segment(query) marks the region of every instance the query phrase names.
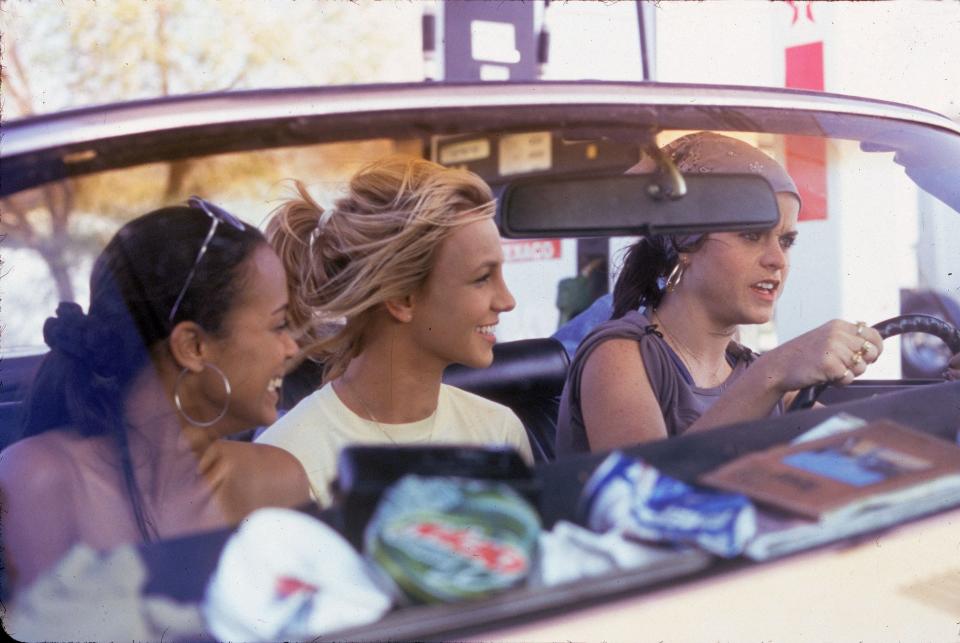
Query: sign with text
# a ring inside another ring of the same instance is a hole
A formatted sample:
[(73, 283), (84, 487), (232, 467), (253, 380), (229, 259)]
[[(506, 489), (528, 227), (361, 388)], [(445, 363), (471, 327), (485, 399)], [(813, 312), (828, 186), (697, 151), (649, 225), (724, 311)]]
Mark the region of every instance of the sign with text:
[(529, 239), (525, 240), (505, 240), (501, 241), (505, 262), (535, 261), (536, 260), (557, 259), (561, 258), (561, 243), (559, 239)]

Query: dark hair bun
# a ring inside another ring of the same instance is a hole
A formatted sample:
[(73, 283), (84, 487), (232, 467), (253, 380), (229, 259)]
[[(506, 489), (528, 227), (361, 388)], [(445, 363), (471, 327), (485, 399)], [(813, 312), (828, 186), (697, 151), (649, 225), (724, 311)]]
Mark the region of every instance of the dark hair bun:
[(116, 356), (115, 336), (104, 324), (100, 324), (84, 313), (81, 307), (73, 302), (62, 302), (57, 306), (56, 317), (46, 318), (43, 328), (44, 341), (51, 349), (78, 360), (100, 377), (108, 377), (112, 375), (110, 367)]
[(56, 317), (46, 318), (43, 328), (44, 341), (50, 348), (80, 360), (88, 360), (90, 356), (86, 338), (89, 320), (79, 305), (73, 302), (62, 302), (57, 306)]

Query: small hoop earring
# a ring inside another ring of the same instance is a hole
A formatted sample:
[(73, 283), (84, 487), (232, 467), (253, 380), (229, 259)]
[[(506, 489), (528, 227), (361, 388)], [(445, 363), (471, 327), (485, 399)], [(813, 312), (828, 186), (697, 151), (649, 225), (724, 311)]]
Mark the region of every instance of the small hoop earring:
[(175, 405), (179, 413), (192, 425), (200, 427), (208, 427), (213, 425), (220, 421), (225, 415), (229, 407), (231, 392), (231, 386), (228, 379), (221, 369), (211, 363), (203, 362), (204, 368), (208, 367), (214, 371), (222, 378), (227, 399), (222, 410), (218, 414), (215, 418), (209, 421), (200, 421), (193, 418), (184, 410), (180, 396), (179, 388), (183, 379), (190, 371), (185, 367), (179, 372), (174, 389), (174, 399)]
[(666, 291), (671, 293), (674, 292), (679, 285), (684, 274), (685, 266), (682, 261), (678, 261), (670, 273), (666, 281), (665, 286)]

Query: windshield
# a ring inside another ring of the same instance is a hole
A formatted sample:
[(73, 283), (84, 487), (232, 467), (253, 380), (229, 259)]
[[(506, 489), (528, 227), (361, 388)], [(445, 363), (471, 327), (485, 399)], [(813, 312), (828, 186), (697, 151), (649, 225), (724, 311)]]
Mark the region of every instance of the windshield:
[[(284, 287), (308, 252), (321, 253), (367, 223), (340, 216), (353, 202), (336, 203), (363, 166), (397, 153), (472, 171), (488, 183), (411, 158), (405, 162), (468, 178), (480, 196), (470, 211), (483, 218), (496, 210), (501, 237), (488, 220), (467, 224), (428, 269), (454, 285), (383, 305), (430, 301), (405, 338), (427, 336), (412, 365), (436, 357), (436, 389), (505, 405), (521, 452), (496, 468), (467, 448), (463, 460), (425, 455), (457, 472), (518, 480), (535, 501), (544, 530), (582, 517), (585, 486), (607, 455), (602, 447), (569, 458), (557, 426), (568, 380), (584, 353), (565, 331), (590, 329), (611, 316), (610, 292), (619, 275), (657, 263), (649, 254), (622, 270), (628, 249), (645, 223), (688, 234), (665, 215), (679, 211), (704, 243), (678, 294), (705, 295), (704, 320), (738, 308), (738, 292), (757, 299), (764, 314), (732, 316), (716, 344), (724, 353), (752, 357), (726, 341), (730, 336), (761, 354), (747, 375), (769, 382), (807, 356), (831, 356), (832, 345), (785, 343), (814, 329), (843, 326), (853, 342), (843, 381), (870, 361), (869, 374), (848, 386), (831, 386), (819, 398), (824, 407), (772, 417), (756, 416), (669, 439), (610, 446), (623, 451), (612, 459), (637, 457), (666, 475), (691, 484), (732, 457), (785, 442), (828, 420), (851, 429), (858, 421), (892, 420), (956, 441), (958, 385), (945, 367), (960, 335), (911, 333), (889, 338), (877, 362), (869, 324), (917, 312), (960, 325), (960, 130), (944, 117), (906, 106), (813, 93), (706, 86), (615, 83), (493, 83), (483, 86), (437, 85), (233, 93), (116, 105), (7, 123), (0, 158), (2, 353), (1, 437), (13, 441), (24, 409), (56, 407), (45, 393), (24, 397), (45, 345), (44, 322), (59, 310), (64, 318), (48, 325), (53, 362), (80, 344), (70, 364), (122, 368), (144, 331), (122, 344), (85, 345), (101, 325), (62, 326), (88, 307), (92, 263), (120, 227), (149, 211), (201, 197), (192, 236), (176, 237), (178, 225), (149, 229), (150, 254), (135, 255), (152, 268), (178, 256), (183, 268), (161, 313), (174, 320), (182, 293), (216, 311), (233, 310), (216, 299), (215, 243), (194, 248), (186, 239), (220, 240), (220, 253), (237, 237), (260, 238), (231, 217), (263, 230), (275, 209), (302, 188), (330, 217), (311, 205), (293, 242), (299, 254), (254, 280), (231, 279), (252, 303), (261, 299), (272, 323), (249, 326), (245, 312), (225, 339), (210, 333), (210, 345), (232, 356), (202, 364), (197, 392), (223, 394), (226, 402), (202, 416), (184, 412), (178, 388), (190, 369), (167, 367), (162, 403), (171, 422), (195, 424), (203, 435), (228, 412), (237, 437), (285, 447), (271, 440), (326, 390), (319, 360), (293, 363), (304, 317), (292, 316)], [(735, 571), (736, 560), (716, 562), (699, 549), (670, 550), (669, 561), (594, 578), (557, 581), (466, 604), (395, 610), (363, 632), (341, 638), (449, 638), (547, 610), (558, 612), (651, 586), (675, 575)], [(374, 505), (365, 488), (366, 473), (413, 472), (418, 461), (388, 449), (409, 445), (392, 437), (369, 407), (395, 395), (366, 396), (361, 382), (356, 401), (384, 453), (368, 460), (356, 455), (325, 468), (312, 488), (329, 490), (329, 519), (355, 540)], [(214, 540), (158, 542), (152, 565), (192, 588), (184, 599), (202, 601), (226, 533), (216, 532)], [(947, 495), (930, 494), (893, 505), (892, 513), (864, 509), (861, 523), (836, 513), (837, 531), (814, 529), (816, 538), (787, 543), (802, 547), (859, 533), (861, 548), (886, 556), (863, 532), (899, 522), (957, 501), (955, 485)], [(510, 191), (537, 183), (562, 186), (575, 208), (550, 207), (558, 201), (527, 199), (539, 237), (508, 237)], [(762, 195), (774, 199), (778, 220), (772, 234), (760, 205), (762, 200), (730, 188), (745, 177), (763, 182)], [(432, 439), (434, 428), (493, 417), (467, 411), (438, 423), (439, 402), (429, 419), (413, 423)], [(390, 258), (407, 254), (392, 247), (376, 256), (373, 287), (388, 292)], [(394, 372), (394, 334), (368, 363), (373, 374)], [(677, 289), (680, 257), (673, 268), (630, 282)], [(687, 140), (726, 139), (721, 147), (690, 147), (685, 156), (671, 153)], [(183, 574), (180, 555), (202, 551), (205, 562)], [(126, 305), (134, 307), (146, 281), (129, 279)], [(173, 340), (152, 339), (152, 354), (164, 360)], [(321, 320), (337, 326), (354, 314), (346, 306)], [(199, 321), (174, 325), (189, 346)], [(391, 229), (384, 235), (406, 250), (419, 246)], [(137, 267), (118, 263), (114, 275), (137, 277)], [(361, 242), (339, 256), (367, 258)], [(51, 430), (12, 444), (14, 449), (60, 431)], [(603, 227), (610, 209), (627, 225)], [(751, 151), (712, 165), (732, 148)], [(711, 220), (727, 224), (722, 234), (702, 227)], [(245, 555), (238, 568), (263, 576)], [(643, 333), (652, 342), (659, 326), (645, 323)], [(460, 336), (477, 351), (452, 349)], [(644, 430), (650, 422), (634, 413), (630, 420)], [(466, 276), (469, 255), (482, 270)], [(307, 418), (305, 432), (329, 422)], [(402, 378), (423, 384), (419, 369)], [(483, 313), (461, 316), (476, 301)], [(121, 404), (112, 388), (101, 397)], [(276, 260), (265, 248), (255, 259)], [(603, 373), (626, 380), (616, 367)], [(462, 330), (445, 338), (446, 325)]]
[[(131, 144), (106, 141), (47, 163), (22, 157), (9, 161), (7, 187), (36, 173), (81, 171), (85, 174), (13, 193), (3, 199), (5, 240), (3, 296), (4, 314), (4, 353), (42, 352), (42, 322), (62, 299), (86, 304), (90, 264), (107, 239), (124, 222), (159, 205), (183, 202), (195, 193), (225, 206), (253, 225), (263, 226), (274, 205), (291, 192), (290, 178), (303, 180), (320, 203), (328, 207), (341, 192), (348, 177), (363, 164), (398, 151), (477, 171), (499, 192), (513, 179), (546, 174), (621, 173), (644, 157), (644, 143), (653, 135), (659, 146), (692, 131), (710, 130), (741, 138), (782, 162), (799, 186), (803, 200), (790, 277), (772, 323), (740, 329), (743, 342), (761, 352), (835, 317), (875, 322), (906, 312), (922, 312), (960, 323), (960, 199), (955, 169), (960, 166), (960, 136), (942, 129), (881, 117), (784, 109), (678, 105), (636, 107), (630, 111), (597, 105), (572, 112), (540, 110), (540, 127), (530, 126), (531, 109), (479, 110), (475, 116), (431, 114), (432, 122), (397, 125), (402, 118), (362, 117), (363, 128), (313, 127), (305, 120), (297, 128), (262, 128), (284, 147), (222, 154), (202, 153), (213, 137), (184, 136), (176, 142), (178, 157), (195, 148), (198, 155), (101, 172), (83, 168), (92, 159), (106, 164), (130, 154)], [(629, 238), (503, 240), (506, 280), (517, 298), (517, 309), (501, 319), (499, 341), (552, 335), (560, 325), (610, 289)], [(938, 363), (942, 350), (933, 338), (886, 352), (871, 374), (881, 378), (920, 374), (905, 363)], [(168, 140), (146, 140), (135, 149), (150, 159), (174, 149)], [(290, 145), (291, 131), (300, 138)]]

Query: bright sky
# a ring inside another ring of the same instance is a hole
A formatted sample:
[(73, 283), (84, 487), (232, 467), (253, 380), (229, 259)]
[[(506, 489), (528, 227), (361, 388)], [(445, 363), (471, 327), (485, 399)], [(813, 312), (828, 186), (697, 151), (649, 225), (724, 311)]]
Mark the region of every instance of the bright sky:
[[(660, 2), (655, 5), (657, 60), (657, 80), (665, 82), (692, 82), (783, 86), (783, 47), (818, 40), (825, 41), (826, 90), (921, 105), (960, 120), (960, 2), (788, 2), (713, 1), (701, 2)], [(635, 8), (633, 3), (564, 2), (551, 4), (548, 10), (552, 42), (550, 78), (640, 79)], [(796, 23), (790, 3), (799, 10)]]
[[(172, 89), (176, 92), (225, 87), (240, 60), (256, 59), (262, 67), (242, 79), (238, 87), (286, 86), (351, 82), (417, 81), (423, 77), (420, 17), (427, 3), (406, 0), (305, 2), (294, 0), (157, 0), (132, 4), (127, 0), (99, 0), (95, 5), (99, 21), (81, 23), (82, 5), (53, 0), (1, 0), (0, 24), (4, 27), (4, 63), (10, 67), (9, 44), (16, 44), (40, 112), (60, 109), (82, 99), (70, 94), (68, 56), (62, 56), (64, 34), (72, 29), (82, 34), (70, 54), (92, 56), (106, 48), (105, 30), (133, 40), (150, 37), (157, 7), (169, 8), (168, 48), (175, 53), (207, 50), (222, 55), (217, 43), (230, 42), (229, 53)], [(925, 106), (960, 119), (960, 2), (765, 2), (737, 0), (654, 3), (658, 81), (782, 85), (783, 47), (805, 41), (822, 40), (826, 43), (827, 90), (888, 99)], [(632, 0), (616, 2), (553, 1), (546, 10), (552, 46), (547, 78), (640, 79), (635, 5)], [(152, 70), (130, 46), (96, 62), (98, 67), (143, 68), (147, 78)], [(145, 98), (155, 89), (143, 83), (126, 86), (129, 98)], [(5, 117), (17, 113), (15, 101), (5, 100)], [(7, 99), (10, 87), (0, 88)]]

